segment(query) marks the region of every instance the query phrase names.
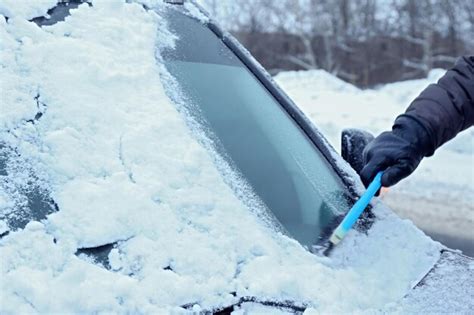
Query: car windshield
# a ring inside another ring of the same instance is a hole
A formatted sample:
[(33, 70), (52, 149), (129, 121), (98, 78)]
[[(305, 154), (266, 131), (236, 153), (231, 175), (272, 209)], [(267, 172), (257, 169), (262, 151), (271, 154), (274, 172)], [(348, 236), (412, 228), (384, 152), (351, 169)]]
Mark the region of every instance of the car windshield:
[(168, 71), (175, 77), (186, 100), (186, 109), (205, 132), (208, 138), (212, 139), (213, 148), (238, 174), (252, 189), (254, 193), (293, 238), (307, 246), (313, 245), (321, 234), (336, 217), (348, 209), (345, 187), (326, 159), (279, 103), (241, 61), (205, 24), (176, 10), (170, 10), (167, 14), (169, 27), (178, 37), (175, 47), (162, 53)]

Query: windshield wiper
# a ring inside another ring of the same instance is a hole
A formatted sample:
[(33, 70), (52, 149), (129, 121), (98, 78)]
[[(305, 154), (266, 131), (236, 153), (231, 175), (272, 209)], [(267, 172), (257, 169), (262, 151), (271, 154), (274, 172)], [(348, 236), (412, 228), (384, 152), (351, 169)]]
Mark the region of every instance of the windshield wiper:
[[(237, 302), (225, 307), (208, 310), (203, 310), (202, 313), (206, 314), (225, 315), (230, 314), (243, 304), (248, 303), (254, 303), (276, 308), (296, 314), (301, 314), (307, 309), (307, 305), (303, 303), (298, 303), (294, 301), (288, 300), (283, 301), (271, 300), (266, 300), (251, 296), (246, 296), (238, 298)], [(196, 303), (190, 303), (180, 306), (187, 310), (191, 310)], [(236, 296), (236, 292), (233, 292), (232, 295)]]

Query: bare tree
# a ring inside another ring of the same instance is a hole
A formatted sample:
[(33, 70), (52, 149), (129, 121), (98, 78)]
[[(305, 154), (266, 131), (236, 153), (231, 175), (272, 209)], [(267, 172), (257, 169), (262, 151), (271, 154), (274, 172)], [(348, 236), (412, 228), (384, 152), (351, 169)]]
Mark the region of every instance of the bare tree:
[(472, 53), (474, 49), (474, 0), (260, 0), (197, 0), (205, 3), (210, 12), (229, 30), (235, 33), (256, 56), (263, 63), (275, 69), (323, 69), (353, 83), (363, 86), (368, 86), (378, 83), (426, 76), (433, 67), (449, 67), (460, 54)]

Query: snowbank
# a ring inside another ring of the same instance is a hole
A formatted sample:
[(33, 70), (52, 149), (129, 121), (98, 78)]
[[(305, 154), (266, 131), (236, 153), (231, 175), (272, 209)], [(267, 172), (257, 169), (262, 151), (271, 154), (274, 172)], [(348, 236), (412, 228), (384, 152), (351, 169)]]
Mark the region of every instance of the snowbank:
[[(322, 312), (342, 313), (382, 306), (401, 297), (437, 261), (440, 246), (425, 236), (410, 223), (402, 221), (380, 205), (375, 210), (380, 218), (367, 235), (353, 232), (336, 252), (333, 259), (319, 258), (309, 253), (296, 242), (270, 228), (259, 215), (259, 209), (247, 209), (224, 182), (213, 161), (212, 153), (202, 147), (164, 91), (161, 79), (169, 77), (158, 63), (161, 48), (173, 45), (173, 38), (161, 17), (137, 4), (120, 1), (94, 1), (94, 6), (80, 5), (67, 20), (48, 27), (40, 28), (22, 18), (0, 19), (2, 98), (0, 116), (0, 140), (16, 149), (45, 184), (60, 208), (41, 222), (30, 222), (25, 229), (11, 232), (0, 240), (1, 274), (0, 313), (138, 313), (183, 312), (182, 305), (194, 305), (194, 310), (230, 305), (245, 296), (255, 296), (262, 300), (284, 301), (289, 300), (315, 308)], [(119, 242), (109, 255), (112, 270), (108, 270), (84, 257), (75, 255), (77, 248), (106, 244), (112, 242)], [(39, 110), (44, 114), (36, 123), (27, 123)], [(13, 200), (6, 200), (0, 211), (10, 208)], [(19, 178), (27, 185), (30, 177)], [(0, 186), (1, 195), (8, 191)]]
[(401, 82), (386, 85), (376, 90), (362, 90), (348, 83), (343, 81), (323, 70), (311, 70), (313, 71), (283, 72), (274, 77), (276, 81), (315, 123), (330, 141), (336, 149), (340, 149), (340, 133), (343, 128), (351, 127), (364, 129), (377, 134), (385, 130), (390, 129), (394, 119), (406, 108), (411, 100), (428, 84), (437, 80), (445, 72), (441, 70), (433, 70), (427, 79)]

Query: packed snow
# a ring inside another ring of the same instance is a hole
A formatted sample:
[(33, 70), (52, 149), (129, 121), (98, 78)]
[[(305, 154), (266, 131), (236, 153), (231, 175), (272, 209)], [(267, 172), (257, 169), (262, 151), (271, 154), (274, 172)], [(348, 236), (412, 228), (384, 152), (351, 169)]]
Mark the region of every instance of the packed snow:
[[(383, 197), (385, 202), (399, 214), (414, 221), (419, 227), (455, 248), (463, 248), (470, 256), (474, 255), (474, 195), (474, 128), (465, 131), (439, 149), (433, 157), (424, 159), (418, 168), (412, 175), (395, 186)], [(396, 117), (403, 113), (413, 99), (428, 85), (437, 81), (446, 71), (441, 69), (431, 70), (428, 78), (388, 84), (375, 89), (362, 90), (322, 70), (279, 73), (275, 79), (279, 84), (324, 134), (336, 150), (340, 150), (340, 135), (343, 128), (359, 128), (370, 132), (375, 135), (390, 129)]]
[(54, 7), (60, 0), (2, 0), (0, 3), (0, 15), (2, 15), (10, 18), (15, 17), (19, 17), (27, 19), (31, 19), (37, 17), (46, 15), (48, 10)]
[[(374, 211), (378, 218), (367, 234), (352, 231), (330, 258), (321, 258), (310, 253), (295, 241), (273, 229), (262, 216), (261, 209), (246, 207), (225, 182), (212, 150), (202, 145), (183, 112), (169, 99), (163, 87), (163, 80), (171, 80), (160, 60), (160, 51), (165, 47), (172, 47), (175, 35), (170, 34), (162, 17), (138, 4), (118, 1), (93, 1), (93, 5), (82, 4), (63, 22), (41, 28), (19, 16), (6, 19), (0, 15), (1, 82), (0, 141), (12, 147), (25, 159), (58, 204), (59, 210), (40, 222), (30, 222), (24, 229), (13, 231), (0, 239), (1, 274), (0, 313), (181, 313), (208, 310), (233, 304), (243, 297), (255, 297), (264, 301), (292, 301), (323, 313), (346, 313), (378, 308), (402, 298), (410, 288), (420, 280), (439, 258), (440, 245), (427, 237), (410, 222), (402, 220), (381, 204), (375, 206)], [(112, 242), (119, 243), (109, 254), (110, 270), (75, 252), (78, 248), (102, 245)], [(10, 210), (13, 203), (4, 187), (0, 185), (0, 213)], [(39, 110), (44, 114), (34, 123), (29, 123)], [(155, 7), (159, 11), (162, 1), (156, 0)], [(31, 178), (22, 179), (26, 186)], [(9, 229), (2, 223), (1, 230)]]

